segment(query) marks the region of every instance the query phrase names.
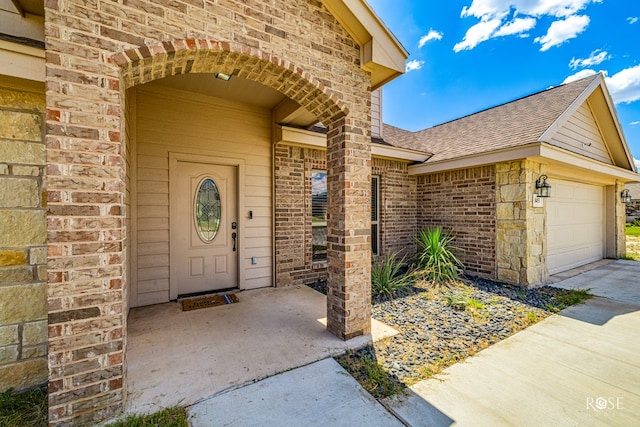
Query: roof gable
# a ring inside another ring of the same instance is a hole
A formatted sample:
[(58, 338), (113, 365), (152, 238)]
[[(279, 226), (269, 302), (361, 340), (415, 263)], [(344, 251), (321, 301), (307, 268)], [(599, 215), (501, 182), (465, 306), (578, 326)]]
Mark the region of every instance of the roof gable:
[[(618, 120), (613, 101), (607, 89), (602, 74), (597, 74), (581, 94), (575, 100), (572, 104), (547, 130), (540, 138), (540, 142), (548, 142), (554, 145), (558, 139), (564, 139), (567, 130), (580, 119), (576, 117), (588, 109), (591, 114), (591, 119), (595, 125), (595, 129), (599, 134), (599, 138), (604, 146), (597, 143), (593, 147), (583, 143), (583, 146), (563, 147), (591, 158), (607, 162), (603, 159), (597, 157), (605, 153), (597, 153), (603, 149), (607, 151), (608, 163), (629, 170), (636, 171), (634, 162)], [(597, 141), (589, 139), (589, 143)], [(577, 133), (572, 137), (579, 137)]]
[(571, 114), (567, 116), (567, 120), (560, 126), (554, 128), (553, 132), (545, 133), (541, 139), (541, 142), (547, 142), (553, 145), (582, 155), (607, 164), (615, 164), (600, 131), (597, 121), (587, 100)]

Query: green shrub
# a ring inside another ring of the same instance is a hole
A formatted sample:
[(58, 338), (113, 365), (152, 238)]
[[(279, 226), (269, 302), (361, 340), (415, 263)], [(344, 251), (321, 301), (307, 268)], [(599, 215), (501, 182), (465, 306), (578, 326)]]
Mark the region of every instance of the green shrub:
[(392, 296), (400, 289), (410, 284), (410, 276), (404, 273), (405, 261), (405, 257), (399, 258), (397, 251), (384, 256), (373, 262), (371, 272), (372, 296)]
[(448, 232), (439, 227), (434, 228), (426, 228), (419, 230), (418, 235), (415, 239), (419, 249), (418, 256), (418, 274), (428, 280), (432, 282), (441, 284), (458, 279), (460, 273), (464, 267), (463, 263), (456, 256), (453, 251), (458, 250), (452, 244), (454, 237)]

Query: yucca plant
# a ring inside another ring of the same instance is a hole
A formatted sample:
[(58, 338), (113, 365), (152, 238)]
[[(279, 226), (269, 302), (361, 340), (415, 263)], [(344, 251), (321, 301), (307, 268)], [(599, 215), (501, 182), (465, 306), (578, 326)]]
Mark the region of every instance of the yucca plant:
[(457, 279), (464, 266), (454, 253), (457, 249), (452, 243), (454, 236), (440, 227), (433, 228), (424, 228), (418, 231), (418, 235), (415, 240), (419, 248), (418, 257), (418, 274), (425, 279), (434, 283), (443, 284)]
[(398, 252), (394, 252), (386, 255), (373, 262), (371, 270), (372, 296), (379, 296), (381, 295), (389, 297), (393, 296), (398, 290), (410, 284), (411, 282), (409, 275), (403, 272), (405, 264), (405, 257), (400, 258)]

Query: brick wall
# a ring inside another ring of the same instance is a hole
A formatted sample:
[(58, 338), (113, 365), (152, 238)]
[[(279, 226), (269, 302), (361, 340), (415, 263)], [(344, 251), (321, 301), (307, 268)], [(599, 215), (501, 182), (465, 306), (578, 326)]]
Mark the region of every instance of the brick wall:
[(275, 198), (275, 242), (276, 264), (276, 286), (300, 285), (318, 280), (326, 280), (327, 276), (326, 262), (312, 262), (311, 174), (313, 169), (326, 170), (325, 151), (279, 144), (275, 148), (274, 166)]
[(372, 174), (380, 176), (380, 223), (381, 233), (380, 237), (382, 253), (400, 252), (409, 259), (415, 255), (416, 247), (414, 240), (417, 228), (417, 202), (416, 177), (408, 176), (408, 163), (395, 160), (372, 158)]
[(0, 392), (13, 388), (19, 390), (46, 383), (47, 377), (46, 347), (47, 343), (46, 268), (46, 236), (45, 201), (43, 194), (43, 177), (45, 161), (45, 150), (43, 136), (45, 101), (43, 88), (30, 90), (0, 85), (0, 195), (0, 286)]
[(258, 82), (283, 93), (315, 115), (328, 129), (327, 169), (330, 183), (329, 264), (328, 328), (343, 339), (368, 332), (370, 325), (369, 255), (365, 235), (368, 228), (368, 208), (361, 201), (368, 198), (370, 166), (370, 76), (360, 68), (360, 48), (318, 0), (222, 0), (214, 2), (198, 0), (163, 2), (140, 0), (120, 2), (57, 0), (45, 2), (47, 113), (46, 133), (49, 242), (48, 274), (49, 338), (49, 412), (51, 424), (93, 424), (122, 413), (126, 393), (125, 362), (126, 335), (127, 249), (126, 209), (127, 143), (125, 130), (125, 89), (151, 80), (192, 72), (221, 72)]
[[(275, 149), (275, 170), (276, 216), (275, 220), (276, 238), (276, 286), (298, 285), (327, 279), (327, 262), (312, 262), (311, 174), (313, 170), (326, 170), (325, 151), (282, 144), (278, 144)], [(416, 178), (408, 176), (408, 166), (407, 162), (376, 158), (372, 158), (372, 173), (381, 177), (380, 189), (381, 205), (380, 212), (381, 244), (382, 254), (398, 250), (412, 258), (415, 253), (415, 244), (413, 240), (416, 233)]]
[(492, 165), (474, 168), (443, 172), (419, 176), (417, 180), (418, 203), (417, 207), (419, 227), (439, 226), (451, 230), (455, 236), (454, 244), (459, 248), (458, 255), (465, 266), (465, 273), (486, 278), (496, 278), (496, 238), (495, 169)]

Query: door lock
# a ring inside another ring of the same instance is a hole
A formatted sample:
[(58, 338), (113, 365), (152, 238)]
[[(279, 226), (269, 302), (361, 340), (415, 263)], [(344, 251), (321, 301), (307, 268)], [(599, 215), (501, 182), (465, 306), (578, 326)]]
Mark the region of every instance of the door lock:
[(237, 229), (237, 222), (232, 222), (231, 228), (234, 230)]

